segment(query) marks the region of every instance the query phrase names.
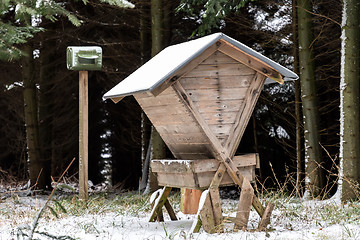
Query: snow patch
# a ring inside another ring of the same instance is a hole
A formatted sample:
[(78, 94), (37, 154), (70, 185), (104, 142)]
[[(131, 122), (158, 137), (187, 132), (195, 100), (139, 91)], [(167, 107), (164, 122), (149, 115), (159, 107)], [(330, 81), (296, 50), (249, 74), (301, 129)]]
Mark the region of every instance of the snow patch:
[(153, 203), (158, 197), (159, 196), (162, 194), (163, 190), (164, 189), (159, 189), (157, 190), (151, 194), (150, 199), (149, 201), (151, 202), (149, 203)]
[(185, 160), (168, 159), (164, 160), (151, 160), (154, 162), (159, 162), (164, 165), (168, 165), (176, 163), (183, 164), (187, 166), (189, 168), (191, 164), (194, 161), (192, 160)]

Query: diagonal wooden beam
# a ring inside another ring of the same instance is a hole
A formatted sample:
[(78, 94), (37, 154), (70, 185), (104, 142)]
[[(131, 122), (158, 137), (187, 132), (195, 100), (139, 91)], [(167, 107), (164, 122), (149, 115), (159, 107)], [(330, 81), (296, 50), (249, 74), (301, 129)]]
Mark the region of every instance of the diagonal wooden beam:
[(223, 40), (219, 40), (222, 42), (221, 46), (218, 50), (229, 56), (249, 67), (269, 78), (281, 84), (285, 83), (284, 82), (282, 75), (277, 71), (264, 62), (240, 50), (236, 47), (229, 43)]
[(173, 221), (177, 221), (178, 220), (174, 211), (171, 205), (168, 200), (167, 198), (164, 205), (169, 215), (171, 220)]
[[(202, 129), (204, 133), (208, 138), (211, 144), (212, 148), (211, 150), (215, 158), (222, 162), (226, 168), (228, 173), (236, 185), (237, 184), (240, 188), (245, 180), (250, 183), (248, 179), (243, 177), (231, 160), (231, 157), (227, 150), (223, 147), (218, 139), (212, 131), (201, 115), (192, 101), (190, 97), (178, 81), (172, 87), (177, 93), (179, 97), (184, 103), (193, 116), (199, 124)], [(252, 204), (254, 208), (258, 213), (261, 217), (264, 213), (264, 208), (258, 198), (254, 196)]]
[(234, 155), (242, 137), (248, 122), (251, 116), (251, 114), (258, 99), (264, 83), (266, 78), (265, 76), (259, 73), (256, 73), (250, 84), (249, 89), (246, 94), (244, 102), (235, 119), (235, 122), (231, 130), (228, 138), (224, 146), (229, 152), (230, 156)]
[(149, 222), (153, 222), (155, 221), (157, 216), (160, 211), (162, 211), (162, 208), (167, 200), (167, 198), (172, 188), (170, 187), (164, 187), (159, 197), (155, 200), (153, 209), (150, 216), (149, 221)]

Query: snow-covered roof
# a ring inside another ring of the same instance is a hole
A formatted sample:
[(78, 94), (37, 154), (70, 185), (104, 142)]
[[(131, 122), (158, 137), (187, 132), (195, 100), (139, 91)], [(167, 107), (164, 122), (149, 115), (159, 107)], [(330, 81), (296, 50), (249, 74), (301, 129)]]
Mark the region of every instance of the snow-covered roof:
[(285, 81), (298, 79), (298, 76), (293, 72), (266, 57), (234, 39), (222, 33), (216, 33), (207, 36), (179, 44), (174, 45), (167, 47), (147, 62), (110, 90), (104, 95), (104, 99), (113, 98), (119, 98), (137, 93), (146, 92), (151, 92), (158, 87), (171, 76), (186, 65), (192, 60), (198, 56), (213, 44), (220, 40), (226, 41), (236, 47), (243, 52), (252, 56), (267, 64), (282, 75)]

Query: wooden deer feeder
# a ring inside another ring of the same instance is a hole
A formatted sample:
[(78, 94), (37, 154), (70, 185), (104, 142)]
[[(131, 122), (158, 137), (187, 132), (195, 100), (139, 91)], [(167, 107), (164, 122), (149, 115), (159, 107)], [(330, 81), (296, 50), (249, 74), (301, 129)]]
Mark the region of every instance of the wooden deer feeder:
[[(221, 33), (217, 33), (202, 38), (171, 46), (165, 49), (129, 76), (104, 95), (105, 99), (111, 99), (116, 102), (129, 95), (133, 95), (175, 157), (175, 160), (165, 159), (153, 160), (151, 164), (152, 170), (157, 173), (158, 183), (164, 187), (156, 201), (149, 221), (154, 221), (164, 205), (168, 210), (172, 219), (176, 219), (167, 198), (172, 187), (200, 189), (207, 189), (203, 194), (199, 211), (203, 227), (208, 232), (222, 231), (223, 221), (219, 191), (219, 186), (236, 184), (240, 187), (241, 191), (235, 222), (235, 228), (246, 228), (252, 205), (261, 217), (259, 228), (263, 230), (269, 222), (273, 205), (269, 204), (264, 208), (256, 196), (250, 183), (254, 178), (254, 171), (258, 163), (257, 154), (250, 154), (234, 156), (248, 122), (264, 84), (267, 81), (275, 81), (281, 84), (286, 80), (295, 80), (299, 77), (294, 73), (235, 40)], [(199, 224), (195, 225), (194, 231), (198, 230)]]

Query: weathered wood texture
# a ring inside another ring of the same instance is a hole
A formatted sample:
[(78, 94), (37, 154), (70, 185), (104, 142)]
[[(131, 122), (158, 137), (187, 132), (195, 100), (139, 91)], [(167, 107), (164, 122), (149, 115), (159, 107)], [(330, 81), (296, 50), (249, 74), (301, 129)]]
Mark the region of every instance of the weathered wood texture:
[(254, 190), (248, 181), (244, 181), (242, 186), (241, 187), (241, 193), (239, 201), (236, 215), (236, 219), (234, 228), (237, 229), (246, 229), (247, 227), (250, 212), (254, 196)]
[(261, 231), (267, 230), (266, 229), (267, 225), (271, 222), (270, 221), (271, 214), (274, 208), (274, 204), (269, 202), (266, 206), (263, 216), (262, 216), (258, 226), (258, 230)]
[(183, 103), (179, 100), (175, 91), (170, 87), (165, 90), (159, 95), (156, 97), (149, 96), (144, 94), (138, 95), (134, 95), (136, 99), (171, 151), (176, 158), (181, 159), (207, 159), (212, 158), (212, 154), (208, 149), (210, 143), (201, 129), (199, 125)]
[(215, 233), (216, 231), (216, 226), (214, 213), (212, 207), (211, 198), (210, 200), (210, 195), (208, 194), (205, 200), (204, 205), (200, 211), (200, 214), (203, 228), (206, 232), (211, 233)]
[(155, 96), (159, 95), (163, 91), (170, 86), (179, 79), (185, 74), (189, 72), (214, 53), (223, 43), (223, 42), (218, 41), (218, 42), (214, 44), (209, 47), (201, 54), (192, 60), (179, 70), (168, 78), (168, 79), (159, 86), (152, 90), (151, 93)]
[(196, 110), (200, 113), (201, 117), (224, 147), (230, 152), (230, 157), (233, 155), (239, 143), (246, 126), (261, 90), (265, 76), (258, 73), (254, 70), (221, 52), (214, 49), (205, 53), (206, 56), (200, 57), (203, 61), (199, 63), (198, 61), (180, 75), (180, 78), (173, 87), (169, 87), (162, 91), (157, 97), (144, 93), (134, 95), (137, 100), (175, 157), (179, 159), (188, 159), (193, 160), (208, 159), (213, 157), (213, 153), (210, 139), (204, 133), (199, 121), (187, 107), (188, 103), (179, 98), (179, 87), (184, 90), (187, 100), (191, 102)]
[[(176, 162), (164, 167), (152, 165), (154, 171), (158, 172), (159, 184), (172, 187), (205, 188), (212, 186), (214, 201), (208, 196), (210, 202), (204, 204), (212, 207), (217, 205), (217, 196), (215, 189), (220, 185), (230, 185), (237, 184), (240, 188), (244, 187), (242, 196), (240, 200), (237, 226), (242, 227), (247, 221), (249, 212), (252, 204), (259, 214), (263, 216), (265, 209), (255, 195), (249, 181), (254, 178), (254, 171), (257, 161), (251, 165), (238, 167), (234, 155), (262, 89), (266, 76), (281, 81), (281, 77), (273, 69), (252, 57), (234, 50), (231, 44), (220, 41), (203, 54), (199, 55), (188, 67), (184, 67), (180, 74), (173, 75), (158, 92), (152, 92), (156, 97), (146, 94), (136, 94), (135, 97), (174, 155), (177, 159), (200, 160), (202, 161), (185, 161), (180, 164)], [(206, 219), (211, 215), (215, 222), (221, 220), (221, 207), (216, 207), (212, 210), (207, 207), (203, 211), (203, 222), (207, 231), (213, 231), (212, 226), (219, 225)], [(195, 162), (204, 163), (203, 171), (196, 172)], [(218, 180), (215, 174), (222, 174)]]
[[(183, 187), (195, 189), (204, 189), (209, 187), (218, 168), (221, 163), (215, 159), (205, 159), (200, 161), (192, 160), (153, 160), (151, 163), (152, 170), (157, 174), (158, 181), (161, 186)], [(245, 154), (247, 155), (234, 156), (233, 159), (234, 166), (238, 168), (239, 172), (250, 181), (253, 181), (255, 176), (255, 168), (257, 164), (258, 154)], [(235, 184), (227, 172), (225, 172), (219, 185), (217, 186), (229, 186)]]
[[(241, 187), (244, 181), (250, 181), (244, 177), (234, 165), (231, 159), (232, 154), (230, 154), (228, 150), (222, 146), (219, 140), (212, 131), (203, 118), (192, 101), (191, 102), (190, 97), (187, 93), (177, 81), (174, 85), (174, 88), (177, 92), (179, 98), (182, 100), (194, 117), (199, 124), (203, 131), (210, 141), (212, 154), (215, 158), (224, 164), (219, 167), (225, 166), (229, 175), (232, 179), (234, 183)], [(258, 198), (254, 197), (253, 202), (253, 206), (260, 216), (262, 216), (265, 210)], [(252, 80), (260, 86), (264, 85), (265, 77), (257, 77)], [(256, 100), (261, 91), (255, 91), (252, 97), (250, 103)], [(239, 130), (238, 126), (240, 125), (236, 125)]]
[(88, 200), (88, 71), (79, 71), (79, 199), (86, 201)]
[(282, 84), (284, 83), (284, 81), (280, 73), (265, 63), (260, 60), (241, 51), (238, 51), (236, 47), (226, 41), (220, 40), (221, 44), (221, 45), (218, 49), (220, 51), (242, 63), (248, 67), (261, 73), (267, 77), (274, 80), (275, 81)]
[(198, 211), (198, 207), (200, 199), (202, 192), (201, 190), (194, 189), (190, 189), (182, 188), (181, 191), (181, 204), (180, 209), (182, 213), (187, 214), (196, 214)]
[(251, 83), (256, 72), (250, 68), (230, 57), (218, 51), (217, 51), (207, 59), (192, 70), (178, 81), (184, 89), (199, 112), (221, 143), (225, 144), (229, 137), (235, 123), (239, 112), (243, 107)]

